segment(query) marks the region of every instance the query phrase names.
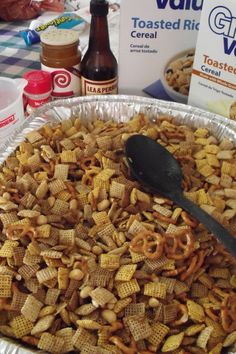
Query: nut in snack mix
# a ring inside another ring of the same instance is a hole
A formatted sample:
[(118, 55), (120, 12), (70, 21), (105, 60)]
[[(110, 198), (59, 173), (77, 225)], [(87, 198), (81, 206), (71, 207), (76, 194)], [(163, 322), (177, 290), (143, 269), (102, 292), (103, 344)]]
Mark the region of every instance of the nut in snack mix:
[(205, 228), (170, 200), (144, 191), (137, 181), (132, 178), (124, 154), (124, 144), (128, 137), (136, 133), (148, 135), (162, 144), (178, 159), (184, 174), (183, 188), (185, 195), (210, 213), (234, 234), (236, 219), (236, 149), (229, 140), (218, 141), (206, 128), (192, 129), (184, 124), (178, 125), (172, 116), (164, 115), (152, 121), (143, 114), (137, 114), (127, 123), (96, 120), (92, 122), (83, 123), (78, 117), (49, 125), (27, 134), (26, 138), (6, 160), (0, 170), (0, 217), (1, 223), (0, 246), (0, 333), (51, 353), (68, 353), (75, 350), (84, 353), (150, 354), (170, 352), (175, 353), (221, 353), (223, 348), (233, 345), (236, 340), (236, 261)]
[(236, 36), (236, 15), (235, 2), (232, 0), (225, 0), (223, 6), (220, 0), (216, 0), (209, 2), (205, 1), (203, 7), (201, 18), (201, 23), (197, 43), (190, 91), (188, 103), (221, 115), (234, 120), (236, 119)]
[(203, 0), (191, 0), (187, 1), (163, 0), (130, 0), (121, 2), (119, 65), (119, 92), (127, 94), (148, 95), (156, 98), (186, 103), (188, 98), (194, 53), (199, 26), (200, 17)]

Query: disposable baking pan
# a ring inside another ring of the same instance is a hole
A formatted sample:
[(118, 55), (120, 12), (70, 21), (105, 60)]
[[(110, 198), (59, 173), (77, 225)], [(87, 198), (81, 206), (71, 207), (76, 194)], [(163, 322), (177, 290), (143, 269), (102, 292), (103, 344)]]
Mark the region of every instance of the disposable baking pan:
[[(143, 113), (151, 119), (158, 119), (158, 116), (165, 114), (174, 116), (179, 123), (188, 125), (194, 128), (201, 127), (206, 127), (213, 135), (219, 139), (227, 138), (236, 143), (236, 123), (228, 119), (212, 113), (190, 106), (182, 104), (143, 97), (122, 95), (112, 95), (110, 96), (90, 96), (67, 99), (50, 102), (37, 110), (11, 135), (5, 143), (0, 146), (0, 163), (3, 163), (7, 157), (13, 152), (20, 142), (24, 140), (27, 133), (38, 129), (43, 125), (50, 122), (59, 122), (73, 116), (80, 117), (84, 120), (92, 120), (97, 117), (106, 120), (113, 120), (121, 122), (127, 122), (134, 114)], [(38, 350), (34, 350), (21, 344), (13, 340), (0, 335), (0, 354), (18, 354), (45, 353)], [(236, 354), (236, 348), (228, 351), (227, 354)]]

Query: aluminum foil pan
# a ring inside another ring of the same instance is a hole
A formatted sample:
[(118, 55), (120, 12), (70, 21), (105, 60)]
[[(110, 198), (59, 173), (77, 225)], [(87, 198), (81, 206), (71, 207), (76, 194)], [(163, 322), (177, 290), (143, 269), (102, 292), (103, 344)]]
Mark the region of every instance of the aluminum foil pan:
[[(110, 119), (121, 122), (127, 122), (134, 114), (143, 113), (151, 119), (155, 119), (164, 114), (176, 116), (176, 121), (182, 124), (186, 124), (194, 128), (201, 127), (205, 127), (209, 129), (213, 135), (220, 139), (227, 138), (236, 143), (236, 122), (212, 113), (196, 108), (187, 105), (148, 98), (135, 96), (118, 95), (112, 96), (99, 96), (81, 97), (56, 101), (47, 104), (33, 113), (8, 139), (5, 143), (0, 146), (0, 163), (3, 163), (8, 156), (13, 152), (20, 142), (24, 140), (27, 133), (37, 129), (49, 122), (58, 122), (73, 116), (79, 117), (83, 120), (92, 120), (95, 118), (100, 118), (106, 120)], [(43, 354), (44, 352), (31, 349), (0, 335), (0, 354), (22, 354), (39, 353)], [(231, 349), (226, 354), (236, 354), (236, 349)]]
[(88, 96), (54, 101), (45, 105), (37, 110), (19, 127), (16, 130), (0, 147), (0, 164), (12, 153), (21, 141), (23, 141), (27, 133), (39, 128), (47, 122), (58, 122), (73, 116), (81, 117), (82, 119), (89, 120), (99, 117), (106, 120), (111, 119), (121, 122), (125, 122), (131, 118), (134, 114), (142, 112), (152, 119), (157, 117), (162, 114), (167, 114), (175, 116), (180, 123), (186, 123), (191, 126), (196, 128), (199, 126), (208, 128), (217, 138), (221, 139), (225, 136), (230, 139), (236, 142), (236, 122), (215, 114), (190, 106), (178, 103), (159, 100), (150, 98), (124, 95), (110, 95), (108, 96)]

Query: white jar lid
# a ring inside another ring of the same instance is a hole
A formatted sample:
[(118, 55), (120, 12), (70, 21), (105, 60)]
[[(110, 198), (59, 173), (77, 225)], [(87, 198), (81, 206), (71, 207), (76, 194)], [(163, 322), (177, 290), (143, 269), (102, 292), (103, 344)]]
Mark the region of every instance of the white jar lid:
[(42, 43), (54, 46), (58, 46), (67, 45), (77, 42), (79, 40), (79, 36), (78, 32), (74, 30), (62, 29), (54, 29), (43, 33), (40, 37)]

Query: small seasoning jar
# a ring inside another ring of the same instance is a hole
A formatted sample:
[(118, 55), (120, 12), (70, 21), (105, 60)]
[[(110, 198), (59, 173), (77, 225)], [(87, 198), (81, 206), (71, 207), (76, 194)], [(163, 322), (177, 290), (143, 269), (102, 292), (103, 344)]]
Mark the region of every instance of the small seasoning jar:
[(40, 70), (36, 70), (28, 72), (23, 76), (28, 82), (24, 89), (24, 94), (26, 97), (27, 103), (26, 110), (28, 114), (30, 114), (37, 108), (50, 101), (51, 100), (52, 84), (51, 74), (48, 72)]
[(41, 69), (51, 73), (53, 85), (52, 98), (63, 98), (76, 96), (80, 95), (80, 83), (79, 66), (81, 59), (81, 53), (79, 49), (79, 33), (73, 30), (61, 29), (47, 31), (41, 35)]

